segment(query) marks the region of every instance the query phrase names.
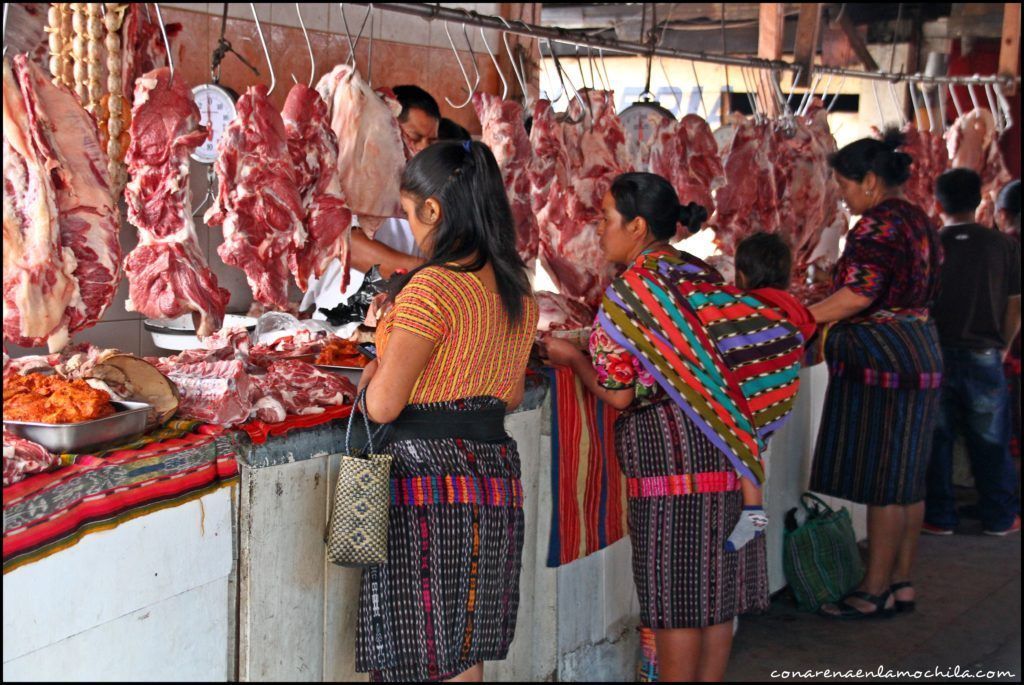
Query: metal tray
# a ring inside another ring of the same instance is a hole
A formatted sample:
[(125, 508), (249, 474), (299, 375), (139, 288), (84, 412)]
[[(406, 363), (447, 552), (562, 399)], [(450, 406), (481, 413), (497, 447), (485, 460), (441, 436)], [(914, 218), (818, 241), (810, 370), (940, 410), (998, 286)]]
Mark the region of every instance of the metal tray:
[(91, 447), (143, 433), (146, 429), (147, 419), (152, 407), (149, 403), (124, 401), (111, 401), (117, 413), (103, 418), (70, 424), (53, 424), (34, 422), (3, 420), (4, 430), (41, 445), (52, 453), (75, 453)]

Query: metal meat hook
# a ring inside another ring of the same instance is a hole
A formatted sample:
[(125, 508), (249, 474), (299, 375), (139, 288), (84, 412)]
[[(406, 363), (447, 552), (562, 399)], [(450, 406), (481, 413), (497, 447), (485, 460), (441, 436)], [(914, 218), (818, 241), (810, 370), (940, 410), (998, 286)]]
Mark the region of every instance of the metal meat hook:
[(273, 92), (276, 86), (276, 75), (269, 54), (265, 39), (260, 23), (258, 15), (255, 9), (254, 3), (250, 3), (250, 7), (252, 12), (257, 30), (270, 73), (271, 83), (267, 93), (268, 97)]

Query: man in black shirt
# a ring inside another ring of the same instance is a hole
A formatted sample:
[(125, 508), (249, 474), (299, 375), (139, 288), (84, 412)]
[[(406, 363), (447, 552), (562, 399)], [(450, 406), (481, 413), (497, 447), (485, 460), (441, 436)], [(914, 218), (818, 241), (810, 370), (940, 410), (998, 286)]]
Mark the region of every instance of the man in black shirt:
[(943, 388), (941, 414), (935, 430), (932, 458), (929, 467), (924, 532), (941, 535), (951, 534), (958, 523), (952, 480), (953, 449), (958, 427), (963, 429), (979, 499), (979, 512), (986, 534), (1003, 535), (1020, 530), (1015, 470), (1009, 452), (1008, 391), (1002, 367), (1003, 356), (1016, 331), (1007, 330), (1012, 297), (1019, 309), (1020, 287), (1020, 250), (1014, 240), (975, 222), (975, 212), (981, 200), (981, 179), (974, 171), (957, 167), (939, 176), (935, 192), (942, 208), (945, 225), (941, 234), (944, 253), (940, 291), (931, 311), (939, 330), (944, 362)]

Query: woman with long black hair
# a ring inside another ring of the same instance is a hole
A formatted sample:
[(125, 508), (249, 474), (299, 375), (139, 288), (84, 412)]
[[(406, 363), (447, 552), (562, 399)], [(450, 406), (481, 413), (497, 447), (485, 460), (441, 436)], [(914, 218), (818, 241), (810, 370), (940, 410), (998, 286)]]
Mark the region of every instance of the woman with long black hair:
[(378, 360), (367, 367), (363, 377), (369, 418), (378, 424), (390, 424), (391, 498), (387, 563), (363, 572), (357, 635), (357, 668), (382, 681), (482, 680), (482, 661), (504, 659), (515, 631), (523, 539), (522, 491), (517, 446), (504, 430), (504, 415), (522, 401), (526, 366), (539, 315), (523, 262), (516, 253), (514, 223), (500, 172), (491, 150), (481, 143), (437, 142), (409, 161), (402, 178), (402, 205), (426, 263), (402, 280), (377, 330)]

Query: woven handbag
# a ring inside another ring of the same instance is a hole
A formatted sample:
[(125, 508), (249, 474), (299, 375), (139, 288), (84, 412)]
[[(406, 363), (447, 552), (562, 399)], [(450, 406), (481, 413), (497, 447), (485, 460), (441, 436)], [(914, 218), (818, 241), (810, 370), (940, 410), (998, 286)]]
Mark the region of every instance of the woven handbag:
[[(346, 435), (345, 452), (341, 455), (338, 479), (325, 541), (329, 560), (336, 565), (351, 567), (367, 567), (385, 563), (387, 559), (387, 532), (389, 519), (391, 455), (375, 453), (372, 434), (367, 416), (365, 388), (358, 396), (349, 419)], [(357, 411), (362, 414), (367, 432), (367, 445), (361, 454), (355, 454), (351, 448), (351, 432)]]
[(809, 492), (801, 496), (801, 504), (807, 513), (807, 520), (797, 527), (796, 518), (797, 507), (792, 509), (786, 515), (786, 528), (783, 539), (783, 566), (786, 579), (796, 599), (799, 609), (806, 611), (816, 611), (822, 604), (837, 601), (861, 581), (864, 571), (850, 515), (846, 508), (835, 511), (819, 498)]

